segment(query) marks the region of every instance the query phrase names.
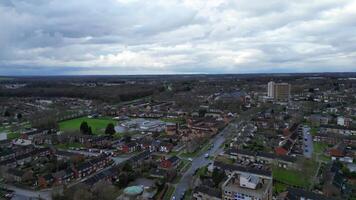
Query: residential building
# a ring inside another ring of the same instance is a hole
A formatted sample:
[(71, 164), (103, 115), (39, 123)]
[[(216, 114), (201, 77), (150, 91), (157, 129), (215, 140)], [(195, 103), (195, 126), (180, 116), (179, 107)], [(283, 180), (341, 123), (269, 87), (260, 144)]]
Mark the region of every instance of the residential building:
[(320, 194), (319, 194), (308, 191), (302, 189), (296, 188), (288, 188), (286, 192), (284, 192), (279, 195), (278, 194), (277, 200), (328, 200), (333, 199)]
[(269, 82), (268, 83), (268, 97), (273, 98), (274, 98), (274, 94), (275, 82), (271, 81)]
[(193, 199), (196, 200), (221, 200), (221, 191), (215, 188), (208, 187), (203, 185), (196, 187), (193, 192)]
[(276, 83), (272, 81), (268, 83), (268, 97), (272, 98), (275, 100), (285, 101), (289, 99), (290, 97), (291, 85), (287, 83)]
[(166, 169), (171, 169), (177, 167), (180, 161), (180, 160), (177, 156), (173, 156), (168, 159), (163, 158), (160, 164), (160, 167)]

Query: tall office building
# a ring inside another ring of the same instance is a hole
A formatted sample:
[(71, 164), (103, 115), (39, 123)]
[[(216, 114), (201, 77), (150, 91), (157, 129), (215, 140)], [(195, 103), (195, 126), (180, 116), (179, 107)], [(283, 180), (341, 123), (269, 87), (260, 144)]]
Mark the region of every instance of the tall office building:
[(272, 81), (268, 83), (268, 97), (272, 98), (276, 100), (285, 101), (289, 99), (290, 97), (290, 95), (291, 85), (287, 83), (276, 83)]

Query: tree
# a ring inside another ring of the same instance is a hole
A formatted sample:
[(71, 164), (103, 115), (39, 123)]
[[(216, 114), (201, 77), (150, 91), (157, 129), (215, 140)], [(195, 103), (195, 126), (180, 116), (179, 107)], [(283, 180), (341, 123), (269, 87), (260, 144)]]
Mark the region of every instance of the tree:
[(119, 176), (119, 180), (120, 180), (118, 185), (119, 185), (120, 188), (124, 188), (128, 185), (129, 181), (129, 180), (128, 176), (126, 172), (122, 172)]
[(20, 113), (18, 113), (16, 117), (18, 118), (16, 119), (22, 119), (22, 114)]
[(116, 133), (114, 124), (113, 123), (109, 123), (106, 128), (105, 130), (105, 134), (112, 135), (114, 135)]
[(223, 179), (224, 181), (225, 175), (224, 171), (222, 171), (216, 168), (214, 168), (214, 170), (212, 174), (212, 178), (215, 184), (215, 186), (218, 186)]
[(92, 135), (93, 133), (92, 134), (92, 129), (89, 125), (88, 130), (87, 134), (89, 135)]
[(131, 136), (127, 134), (125, 134), (124, 137), (124, 142), (127, 143), (131, 142)]
[(11, 114), (10, 113), (7, 109), (4, 114), (5, 117), (10, 117)]
[(207, 111), (206, 109), (199, 109), (198, 111), (199, 117), (204, 117)]
[(114, 186), (109, 182), (107, 181), (99, 181), (99, 182), (95, 184), (95, 185), (92, 189), (93, 197), (94, 195), (95, 199), (105, 200), (109, 200), (116, 199), (116, 195)]
[(85, 121), (83, 121), (80, 126), (80, 132), (83, 134), (91, 135), (92, 134), (92, 130), (90, 126), (87, 125), (89, 124)]
[(129, 172), (133, 171), (131, 164), (130, 164), (126, 162), (123, 167), (122, 170), (122, 171)]

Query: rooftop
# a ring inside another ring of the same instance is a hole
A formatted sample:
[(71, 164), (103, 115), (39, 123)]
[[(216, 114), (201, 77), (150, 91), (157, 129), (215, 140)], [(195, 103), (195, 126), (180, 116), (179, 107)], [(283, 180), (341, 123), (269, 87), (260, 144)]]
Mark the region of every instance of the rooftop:
[[(246, 173), (234, 172), (226, 181), (222, 186), (224, 191), (229, 191), (236, 192), (260, 198), (262, 199), (271, 188), (272, 186), (272, 178), (264, 178), (259, 176), (255, 174)], [(250, 184), (254, 185), (255, 183), (255, 186), (251, 186)]]

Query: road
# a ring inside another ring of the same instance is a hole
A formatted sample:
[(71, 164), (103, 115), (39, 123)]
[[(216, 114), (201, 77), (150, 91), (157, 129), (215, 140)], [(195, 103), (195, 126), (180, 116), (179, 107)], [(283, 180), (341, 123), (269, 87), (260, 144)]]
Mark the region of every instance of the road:
[(24, 189), (19, 188), (14, 186), (8, 185), (2, 185), (7, 189), (15, 191), (14, 195), (12, 199), (13, 200), (28, 200), (37, 199), (40, 197), (43, 199), (51, 199), (52, 194), (52, 190), (33, 191), (32, 190)]
[(223, 145), (222, 145), (225, 141), (225, 134), (229, 132), (231, 128), (231, 124), (229, 124), (229, 125), (213, 138), (211, 139), (211, 143), (215, 145), (209, 150), (194, 158), (193, 158), (191, 167), (185, 172), (180, 180), (180, 182), (176, 185), (176, 189), (174, 194), (173, 196), (177, 199), (181, 199), (186, 191), (190, 188), (191, 181), (193, 178), (195, 171), (200, 168), (207, 165), (212, 162), (211, 160), (204, 158), (204, 154), (208, 153), (211, 156), (215, 156), (223, 152)]
[(245, 112), (240, 116), (236, 119), (229, 123), (229, 125), (225, 128), (213, 138), (212, 137), (211, 142), (215, 146), (211, 149), (194, 158), (193, 159), (191, 167), (184, 173), (180, 181), (176, 186), (175, 192), (173, 196), (176, 199), (181, 199), (186, 191), (190, 188), (191, 182), (194, 176), (194, 174), (197, 169), (207, 165), (212, 161), (204, 157), (204, 154), (208, 153), (211, 156), (215, 156), (223, 152), (223, 148), (222, 144), (224, 143), (227, 138), (230, 139), (230, 137), (235, 137), (237, 136), (232, 134), (236, 133), (238, 129), (239, 130), (244, 122), (249, 121), (251, 117), (252, 117), (258, 112), (265, 108), (256, 108)]

